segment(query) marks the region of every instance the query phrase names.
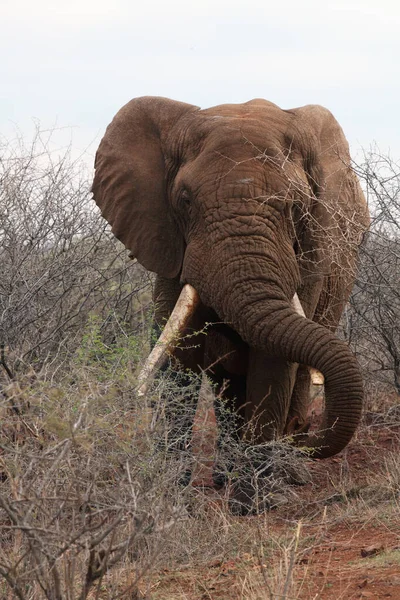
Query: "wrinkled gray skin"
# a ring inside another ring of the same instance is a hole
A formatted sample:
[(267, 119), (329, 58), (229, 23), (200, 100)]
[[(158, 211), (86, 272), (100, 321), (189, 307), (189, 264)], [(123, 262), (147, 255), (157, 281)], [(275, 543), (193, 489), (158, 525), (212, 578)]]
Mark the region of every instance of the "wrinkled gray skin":
[[(155, 297), (159, 323), (169, 316), (184, 282), (196, 287), (202, 302), (188, 330), (202, 330), (206, 322), (219, 323), (208, 328), (208, 334), (190, 340), (191, 349), (177, 349), (176, 356), (183, 365), (195, 371), (205, 368), (218, 387), (224, 385), (224, 394), (241, 417), (241, 435), (251, 443), (260, 443), (280, 436), (286, 428), (305, 430), (310, 380), (307, 365), (316, 368), (325, 375), (326, 406), (320, 435), (307, 438), (317, 457), (326, 457), (341, 451), (353, 436), (361, 414), (363, 391), (359, 367), (347, 346), (334, 335), (354, 278), (358, 246), (369, 222), (367, 208), (359, 183), (349, 165), (349, 148), (341, 128), (328, 110), (313, 105), (286, 111), (269, 102), (260, 99), (237, 105), (222, 105), (206, 110), (155, 96), (133, 99), (119, 111), (105, 133), (97, 152), (93, 188), (94, 198), (115, 234), (143, 266), (157, 274)], [(297, 291), (307, 318), (299, 317), (290, 304)]]

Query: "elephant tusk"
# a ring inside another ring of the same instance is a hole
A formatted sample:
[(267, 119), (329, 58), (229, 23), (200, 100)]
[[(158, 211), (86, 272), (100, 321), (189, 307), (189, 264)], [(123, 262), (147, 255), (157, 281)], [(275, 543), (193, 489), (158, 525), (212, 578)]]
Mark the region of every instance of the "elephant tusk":
[(324, 380), (325, 382), (324, 376), (321, 372), (316, 369), (312, 367), (309, 367), (310, 374), (311, 378), (311, 383), (315, 386), (320, 386), (324, 385)]
[(305, 313), (298, 296), (297, 293), (295, 293), (292, 300), (292, 306), (296, 312), (296, 313), (305, 318), (307, 318), (306, 317)]
[[(322, 373), (313, 367), (309, 367), (310, 374), (311, 378), (312, 385), (324, 385), (324, 377)], [(297, 313), (302, 317), (306, 318), (305, 313), (298, 296), (297, 293), (295, 293), (292, 300), (292, 306)]]
[(190, 318), (194, 312), (200, 301), (197, 291), (191, 285), (186, 284), (183, 288), (172, 312), (156, 344), (147, 359), (138, 377), (138, 382), (137, 395), (142, 398), (147, 392), (150, 383), (155, 374), (162, 366), (166, 360), (167, 354), (172, 352), (178, 344), (180, 334), (187, 325)]

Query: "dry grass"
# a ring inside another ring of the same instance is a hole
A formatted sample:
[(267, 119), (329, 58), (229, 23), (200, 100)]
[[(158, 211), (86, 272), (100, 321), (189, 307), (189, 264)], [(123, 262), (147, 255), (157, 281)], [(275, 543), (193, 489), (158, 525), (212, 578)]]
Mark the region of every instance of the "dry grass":
[[(146, 405), (135, 398), (136, 373), (147, 344), (143, 338), (134, 340), (124, 335), (111, 346), (103, 344), (96, 320), (90, 320), (80, 346), (70, 363), (70, 373), (58, 378), (30, 371), (26, 378), (3, 388), (1, 448), (0, 545), (1, 598), (68, 600), (88, 598), (115, 599), (230, 598), (251, 600), (261, 598), (304, 598), (308, 584), (307, 559), (325, 545), (330, 531), (339, 527), (393, 531), (399, 513), (400, 463), (397, 452), (386, 452), (378, 464), (375, 460), (380, 441), (374, 437), (376, 428), (368, 424), (341, 460), (315, 463), (296, 454), (283, 453), (284, 446), (276, 446), (274, 457), (282, 462), (275, 474), (307, 469), (313, 481), (302, 488), (281, 480), (279, 495), (284, 498), (277, 510), (254, 517), (235, 517), (229, 512), (227, 492), (179, 485), (183, 472), (196, 466), (190, 452), (174, 452), (169, 445), (170, 423), (165, 419), (166, 401), (180, 403), (188, 393), (197, 393), (199, 381), (192, 377), (183, 393), (173, 374), (166, 371), (155, 385)], [(355, 459), (365, 470), (354, 469)], [(233, 456), (239, 450), (232, 445)]]
[(87, 338), (71, 363), (70, 373), (58, 381), (37, 376), (34, 380), (5, 388), (2, 410), (4, 418), (1, 439), (1, 461), (2, 483), (0, 524), (2, 539), (0, 554), (0, 571), (15, 596), (21, 598), (85, 598), (94, 584), (100, 582), (109, 568), (130, 556), (133, 561), (138, 552), (141, 558), (138, 573), (146, 571), (148, 563), (154, 565), (163, 545), (153, 543), (154, 538), (161, 539), (187, 515), (184, 493), (178, 493), (176, 482), (186, 459), (185, 455), (169, 457), (156, 441), (161, 431), (153, 431), (147, 420), (148, 408), (136, 403), (134, 370), (138, 357), (137, 345), (126, 339), (125, 349), (119, 344), (113, 350), (101, 345), (98, 336), (92, 336), (90, 345)]

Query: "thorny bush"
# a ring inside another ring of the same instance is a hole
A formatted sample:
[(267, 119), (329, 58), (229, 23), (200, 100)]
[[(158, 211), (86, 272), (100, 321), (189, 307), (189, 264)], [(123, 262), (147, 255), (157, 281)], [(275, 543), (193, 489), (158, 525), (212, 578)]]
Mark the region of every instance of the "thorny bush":
[(345, 333), (362, 367), (367, 388), (374, 393), (380, 388), (386, 391), (390, 388), (399, 394), (400, 390), (400, 166), (389, 157), (384, 156), (375, 149), (366, 155), (364, 163), (356, 168), (358, 175), (363, 180), (371, 215), (371, 226), (362, 246), (360, 256), (360, 268), (348, 308), (344, 316), (344, 327)]
[(46, 362), (58, 363), (77, 347), (80, 341), (80, 333), (91, 313), (101, 316), (103, 329), (107, 330), (110, 342), (121, 322), (133, 331), (143, 326), (143, 316), (149, 301), (149, 275), (128, 257), (126, 251), (112, 236), (91, 199), (89, 176), (81, 162), (72, 161), (68, 150), (60, 157), (49, 151), (49, 140), (38, 130), (30, 147), (0, 142), (0, 341), (12, 373), (26, 363), (42, 366)]

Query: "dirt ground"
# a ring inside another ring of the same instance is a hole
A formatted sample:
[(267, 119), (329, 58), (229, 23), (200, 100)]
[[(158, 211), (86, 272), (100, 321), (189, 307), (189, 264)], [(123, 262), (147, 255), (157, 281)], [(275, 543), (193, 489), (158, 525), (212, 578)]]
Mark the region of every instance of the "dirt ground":
[[(364, 423), (351, 443), (340, 455), (324, 460), (309, 461), (308, 466), (312, 476), (312, 482), (302, 487), (296, 487), (294, 500), (266, 515), (251, 517), (235, 517), (242, 527), (254, 529), (273, 541), (267, 553), (244, 552), (232, 557), (224, 557), (199, 567), (188, 567), (178, 570), (168, 570), (152, 575), (147, 592), (153, 600), (181, 599), (196, 600), (256, 600), (261, 598), (342, 600), (363, 598), (400, 600), (400, 463), (392, 458), (398, 456), (400, 444), (400, 422), (382, 422), (373, 414), (365, 416)], [(212, 450), (215, 434), (215, 423), (213, 412), (204, 407), (197, 417), (195, 441), (198, 454), (202, 456), (202, 464), (194, 478), (194, 485), (208, 490), (210, 504), (221, 502), (217, 492), (212, 489)]]

